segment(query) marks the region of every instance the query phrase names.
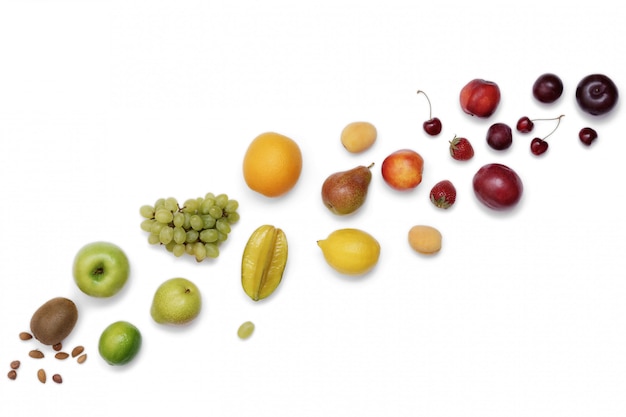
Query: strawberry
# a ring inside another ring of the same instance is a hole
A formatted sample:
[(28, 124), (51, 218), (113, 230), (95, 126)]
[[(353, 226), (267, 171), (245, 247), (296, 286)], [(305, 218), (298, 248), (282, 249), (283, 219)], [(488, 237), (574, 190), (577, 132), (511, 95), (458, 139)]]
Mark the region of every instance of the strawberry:
[(456, 199), (456, 190), (453, 184), (448, 180), (444, 180), (439, 182), (431, 189), (430, 196), (430, 200), (435, 206), (439, 208), (446, 209), (452, 206)]
[(455, 136), (452, 141), (448, 142), (450, 143), (449, 151), (453, 159), (461, 161), (465, 161), (471, 159), (474, 155), (474, 151), (472, 146), (470, 142), (465, 138)]

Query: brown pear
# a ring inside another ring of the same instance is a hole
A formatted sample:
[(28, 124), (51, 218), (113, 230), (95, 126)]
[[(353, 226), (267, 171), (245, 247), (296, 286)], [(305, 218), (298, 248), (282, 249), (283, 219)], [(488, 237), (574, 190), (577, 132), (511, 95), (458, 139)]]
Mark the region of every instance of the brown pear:
[(370, 168), (375, 164), (367, 166), (358, 166), (349, 170), (335, 173), (329, 176), (323, 184), (321, 193), (323, 202), (328, 209), (335, 214), (340, 215), (346, 215), (352, 213), (362, 206), (365, 202), (372, 176)]

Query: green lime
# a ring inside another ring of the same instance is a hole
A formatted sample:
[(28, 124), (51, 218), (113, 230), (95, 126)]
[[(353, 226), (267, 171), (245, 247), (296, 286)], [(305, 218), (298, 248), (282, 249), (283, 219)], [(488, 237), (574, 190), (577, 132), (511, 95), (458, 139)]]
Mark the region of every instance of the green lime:
[(128, 363), (136, 356), (140, 349), (142, 342), (142, 337), (140, 331), (131, 323), (124, 321), (118, 321), (108, 326), (101, 335), (99, 341), (99, 352), (102, 358), (110, 365), (123, 365)]

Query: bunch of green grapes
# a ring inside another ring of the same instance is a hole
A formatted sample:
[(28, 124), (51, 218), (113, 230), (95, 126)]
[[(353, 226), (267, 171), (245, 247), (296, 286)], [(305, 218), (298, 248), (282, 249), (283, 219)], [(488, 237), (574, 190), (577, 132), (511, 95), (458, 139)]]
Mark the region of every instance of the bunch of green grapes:
[(181, 207), (175, 198), (171, 197), (158, 199), (154, 205), (144, 205), (140, 207), (140, 214), (144, 219), (141, 223), (141, 229), (149, 233), (148, 240), (149, 244), (162, 245), (170, 252), (179, 257), (185, 254), (192, 255), (199, 263), (207, 258), (217, 258), (220, 252), (219, 247), (220, 243), (226, 240), (231, 230), (231, 225), (239, 221), (238, 202), (223, 194), (216, 195), (209, 193), (202, 197), (186, 200)]

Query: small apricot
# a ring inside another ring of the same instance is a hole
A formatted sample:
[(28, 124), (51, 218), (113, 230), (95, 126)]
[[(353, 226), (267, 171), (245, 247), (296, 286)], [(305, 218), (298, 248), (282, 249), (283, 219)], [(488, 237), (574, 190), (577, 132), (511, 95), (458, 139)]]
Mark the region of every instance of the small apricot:
[(342, 130), (340, 138), (342, 144), (347, 151), (353, 153), (359, 153), (368, 149), (373, 145), (377, 138), (377, 131), (374, 125), (368, 122), (353, 122), (349, 124)]
[(429, 255), (434, 254), (440, 251), (442, 246), (442, 235), (439, 230), (433, 227), (425, 225), (416, 225), (409, 230), (408, 239), (410, 245), (412, 249), (419, 253)]

